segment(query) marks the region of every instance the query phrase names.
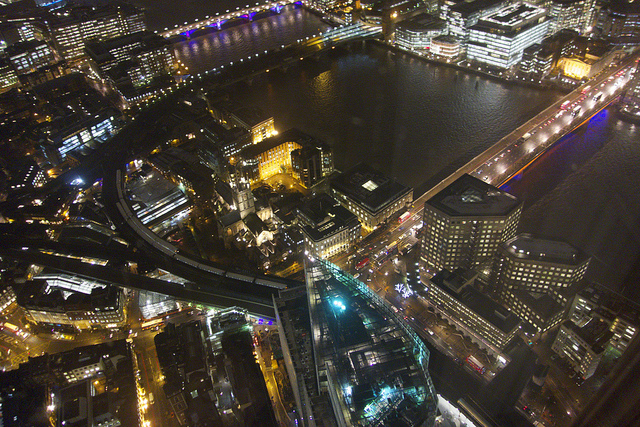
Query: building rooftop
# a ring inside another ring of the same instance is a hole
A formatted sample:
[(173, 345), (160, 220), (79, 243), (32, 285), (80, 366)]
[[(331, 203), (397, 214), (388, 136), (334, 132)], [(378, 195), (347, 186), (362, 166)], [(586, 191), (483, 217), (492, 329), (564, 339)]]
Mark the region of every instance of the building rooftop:
[(593, 318), (589, 322), (582, 326), (579, 326), (569, 320), (565, 321), (563, 324), (564, 327), (570, 330), (580, 337), (594, 352), (598, 354), (603, 352), (613, 334), (609, 329), (610, 325), (601, 319)]
[(450, 216), (463, 217), (492, 216), (507, 216), (520, 206), (521, 202), (514, 196), (470, 175), (465, 174), (427, 201), (426, 203)]
[(338, 396), (333, 400), (335, 413), (343, 414), (350, 424), (362, 426), (385, 425), (428, 425), (434, 421), (437, 400), (428, 371), (429, 352), (422, 341), (391, 308), (365, 285), (324, 260), (305, 261), (314, 347), (319, 375), (327, 375), (332, 393)]
[(525, 259), (570, 265), (579, 265), (589, 260), (589, 258), (585, 253), (569, 244), (561, 241), (549, 240), (540, 238), (536, 238), (529, 234), (521, 234), (502, 244), (502, 248), (509, 254), (514, 257), (521, 259)]
[(425, 31), (442, 30), (446, 29), (446, 22), (443, 20), (432, 15), (426, 13), (422, 13), (411, 18), (403, 21), (397, 24), (397, 28), (401, 28), (416, 31)]
[(342, 230), (346, 227), (355, 226), (358, 222), (357, 217), (343, 206), (338, 205), (332, 208), (327, 214), (326, 219), (315, 226), (304, 225), (302, 228), (304, 231), (312, 240), (317, 241), (324, 239), (324, 238)]
[(282, 144), (288, 142), (295, 142), (302, 146), (305, 146), (309, 143), (315, 141), (314, 138), (297, 129), (293, 128), (280, 133), (280, 134), (265, 139), (258, 143), (249, 146), (242, 151), (241, 156), (246, 159), (254, 158), (265, 152)]
[(331, 188), (345, 195), (354, 200), (370, 212), (375, 214), (382, 210), (390, 204), (409, 193), (413, 192), (412, 188), (403, 185), (363, 163), (357, 165), (333, 178), (330, 183)]
[(564, 306), (556, 301), (548, 294), (535, 293), (520, 289), (514, 289), (510, 291), (528, 308), (529, 308), (542, 319), (542, 322), (545, 323), (559, 313), (564, 310)]
[(472, 28), (481, 30), (501, 33), (504, 35), (509, 35), (514, 36), (520, 32), (525, 27), (529, 27), (539, 24), (546, 15), (546, 9), (525, 3), (515, 3), (502, 8), (490, 15), (483, 18), (475, 25)]
[(508, 2), (504, 0), (477, 0), (473, 1), (465, 1), (457, 4), (451, 7), (449, 11), (458, 13), (464, 18), (468, 17), (471, 15), (482, 11), (486, 9), (498, 7), (503, 4), (507, 4)]

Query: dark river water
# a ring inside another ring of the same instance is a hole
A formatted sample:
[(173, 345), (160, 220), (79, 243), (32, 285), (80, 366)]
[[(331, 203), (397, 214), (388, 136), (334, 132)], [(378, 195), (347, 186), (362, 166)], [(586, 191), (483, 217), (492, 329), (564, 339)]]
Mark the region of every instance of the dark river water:
[[(336, 167), (342, 170), (363, 161), (422, 193), (435, 181), (459, 167), (560, 97), (560, 93), (506, 84), (442, 66), (437, 66), (372, 45), (364, 45), (345, 51), (335, 51), (316, 60), (306, 60), (286, 70), (274, 71), (228, 89), (230, 96), (239, 102), (258, 107), (274, 116), (278, 131), (296, 127), (329, 143), (333, 148)], [(611, 108), (599, 114), (581, 128), (564, 138), (523, 173), (507, 184), (506, 188), (525, 201), (525, 209), (519, 230), (570, 242), (594, 257), (587, 276), (634, 298), (639, 297), (640, 267), (640, 198), (638, 194), (640, 170), (640, 129), (619, 120)], [(281, 14), (174, 45), (176, 54), (195, 74), (317, 33), (327, 28), (317, 17), (302, 9), (290, 8)], [(182, 3), (172, 16), (167, 17), (163, 11), (176, 5), (137, 0), (141, 3), (147, 2), (147, 16), (157, 16), (150, 24), (151, 29), (159, 29), (245, 5), (241, 2), (211, 3), (206, 11), (197, 3)]]

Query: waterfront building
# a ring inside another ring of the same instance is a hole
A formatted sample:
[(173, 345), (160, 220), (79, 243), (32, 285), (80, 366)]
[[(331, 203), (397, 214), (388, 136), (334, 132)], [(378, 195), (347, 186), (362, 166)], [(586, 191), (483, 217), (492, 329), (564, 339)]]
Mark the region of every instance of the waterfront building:
[(85, 49), (89, 57), (93, 70), (104, 80), (109, 80), (115, 85), (122, 85), (124, 79), (126, 83), (136, 86), (144, 85), (157, 76), (170, 74), (175, 62), (173, 51), (169, 42), (159, 35), (143, 31), (104, 40), (87, 42)]
[(84, 51), (86, 40), (104, 40), (145, 30), (144, 11), (130, 4), (118, 2), (101, 8), (83, 7), (71, 7), (59, 9), (49, 14), (46, 21), (52, 39), (55, 43), (61, 56), (69, 61), (77, 61), (86, 55)]
[(624, 353), (632, 340), (637, 336), (640, 325), (640, 308), (634, 303), (608, 289), (593, 284), (577, 293), (569, 311), (568, 319), (577, 325), (582, 326), (594, 319), (604, 320), (610, 325), (609, 329), (613, 335), (608, 344), (620, 354)]
[(326, 144), (317, 140), (314, 144), (308, 143), (304, 147), (295, 150), (291, 152), (291, 159), (293, 176), (299, 180), (304, 187), (309, 188), (316, 184), (333, 172), (333, 160), (331, 148)]
[(267, 138), (277, 135), (274, 125), (274, 119), (257, 108), (251, 108), (244, 106), (240, 106), (226, 99), (221, 100), (208, 100), (208, 103), (214, 117), (221, 123), (227, 127), (230, 128), (235, 126), (248, 131), (251, 136), (251, 143), (256, 144)]
[(544, 3), (548, 11), (548, 15), (551, 21), (549, 25), (549, 35), (552, 35), (563, 29), (576, 30), (580, 35), (591, 31), (593, 22), (595, 9), (595, 0), (548, 0)]
[(399, 211), (409, 207), (413, 200), (413, 189), (405, 186), (377, 171), (364, 163), (361, 163), (331, 179), (330, 186), (333, 197), (343, 206), (355, 214), (365, 230), (372, 231)]
[(463, 175), (426, 202), (424, 208), (422, 248), (421, 259), (432, 273), (445, 269), (453, 271), (459, 268), (480, 270), (487, 269), (483, 274), (488, 274), (488, 268), (499, 245), (515, 235), (522, 209), (522, 202), (513, 196), (470, 175)]
[(418, 294), (424, 298), (435, 308), (436, 312), (441, 313), (454, 327), (481, 347), (496, 353), (500, 353), (515, 336), (520, 327), (520, 319), (512, 313), (475, 288), (473, 284), (477, 275), (472, 272), (459, 270), (453, 273), (445, 269), (439, 272), (427, 282), (424, 290), (419, 290)]
[(567, 243), (537, 238), (527, 234), (521, 234), (500, 245), (495, 258), (490, 280), (490, 284), (500, 300), (523, 320), (532, 325), (539, 331), (543, 332), (555, 326), (561, 321), (578, 289), (579, 283), (585, 275), (590, 259), (587, 255)]
[(302, 148), (310, 137), (296, 129), (290, 129), (280, 134), (266, 139), (256, 144), (251, 145), (247, 147), (241, 152), (242, 164), (245, 168), (245, 177), (253, 184), (263, 181), (279, 173), (291, 173), (292, 167), (291, 153), (295, 150)]
[(446, 59), (450, 59), (452, 60), (458, 58), (461, 54), (461, 46), (459, 40), (453, 36), (449, 35), (442, 35), (431, 38), (430, 52), (434, 55), (441, 58)]
[(609, 324), (601, 319), (594, 319), (581, 326), (579, 326), (569, 320), (563, 322), (552, 345), (552, 350), (566, 360), (581, 377), (582, 379), (586, 379), (592, 376), (600, 362), (610, 339), (613, 334), (609, 329)]
[(122, 326), (126, 320), (124, 309), (124, 296), (121, 289), (110, 286), (95, 286), (89, 293), (85, 288), (86, 282), (76, 277), (59, 275), (55, 278), (38, 279), (26, 282), (17, 293), (17, 303), (24, 309), (28, 319), (33, 322), (44, 326), (61, 325), (69, 326), (82, 330), (97, 328), (117, 328)]
[(540, 78), (544, 77), (549, 74), (552, 68), (552, 64), (554, 63), (554, 52), (543, 45), (537, 43), (524, 49), (522, 60), (519, 67), (520, 72)]
[(306, 252), (315, 257), (328, 258), (349, 249), (351, 245), (361, 238), (361, 226), (356, 216), (333, 199), (329, 195), (322, 193), (303, 204), (297, 211), (300, 227), (303, 232)]
[(558, 59), (557, 68), (566, 76), (576, 80), (587, 79), (593, 77), (610, 66), (616, 56), (617, 52), (611, 49), (609, 44), (598, 40), (594, 41), (588, 39), (584, 37), (575, 37), (566, 47), (562, 56)]
[(497, 11), (509, 4), (508, 0), (477, 0), (469, 2), (461, 1), (451, 5), (447, 17), (448, 33), (459, 40), (462, 50), (466, 50), (470, 29), (473, 25), (477, 24), (480, 19)]
[(469, 36), (467, 44), (467, 59), (477, 61), (493, 67), (504, 68), (509, 68), (521, 61), (524, 49), (536, 43), (540, 43), (546, 35), (548, 27), (548, 22), (546, 18), (546, 10), (526, 3), (516, 3), (507, 6), (489, 15), (483, 17), (469, 29)]
[(446, 21), (440, 19), (428, 14), (421, 14), (403, 21), (396, 25), (395, 36), (395, 42), (396, 46), (412, 51), (420, 53), (424, 53), (428, 52), (431, 46), (431, 40), (435, 37), (442, 35), (446, 32)]
[(621, 0), (616, 0), (609, 2), (599, 12), (596, 25), (598, 31), (602, 37), (619, 46), (626, 47), (636, 46), (640, 44), (640, 3)]
[(404, 320), (401, 315), (394, 312), (388, 304), (361, 282), (348, 275), (332, 264), (321, 259), (305, 260), (305, 268), (312, 341), (317, 381), (320, 394), (329, 396), (335, 422), (339, 426), (358, 425), (363, 426), (388, 425), (433, 426), (436, 414), (437, 398), (428, 370), (429, 352), (422, 340)]

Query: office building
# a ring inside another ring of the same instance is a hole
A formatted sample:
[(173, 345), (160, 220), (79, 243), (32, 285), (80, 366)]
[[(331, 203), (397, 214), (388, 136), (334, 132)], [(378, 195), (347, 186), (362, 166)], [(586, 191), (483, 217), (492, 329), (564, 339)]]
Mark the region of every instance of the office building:
[(420, 53), (425, 53), (431, 48), (431, 40), (435, 37), (442, 35), (446, 32), (446, 21), (440, 19), (428, 14), (421, 14), (403, 21), (396, 25), (395, 36), (395, 42), (396, 46), (412, 51)]
[(59, 9), (51, 13), (46, 20), (53, 40), (61, 56), (68, 61), (77, 61), (85, 56), (85, 43), (89, 40), (104, 40), (145, 30), (144, 11), (132, 5), (118, 2), (98, 8), (86, 7), (71, 7)]
[(451, 184), (427, 201), (424, 208), (422, 248), (421, 259), (433, 274), (445, 268), (452, 271), (459, 268), (480, 270), (482, 274), (488, 274), (488, 269), (499, 244), (514, 236), (522, 210), (522, 203), (513, 196), (470, 175), (463, 175)]
[(16, 301), (16, 295), (14, 291), (12, 286), (8, 284), (3, 284), (0, 288), (0, 315), (6, 315), (7, 311), (11, 308)]
[(610, 325), (609, 329), (613, 334), (608, 344), (620, 354), (624, 353), (632, 340), (637, 336), (640, 325), (640, 308), (633, 302), (620, 295), (598, 285), (592, 284), (576, 295), (569, 311), (568, 319), (577, 325), (582, 326), (594, 319), (603, 320)]
[(131, 34), (127, 34), (106, 40), (87, 42), (86, 51), (90, 59), (94, 71), (105, 80), (109, 80), (116, 86), (121, 85), (125, 82), (137, 87), (146, 84), (156, 77), (164, 75), (169, 75), (176, 62), (170, 43), (161, 36), (146, 31), (142, 31)]
[(309, 140), (309, 136), (295, 129), (290, 129), (280, 134), (268, 138), (256, 144), (251, 145), (245, 148), (239, 155), (242, 159), (243, 173), (246, 178), (253, 184), (263, 181), (279, 173), (291, 173), (292, 169), (292, 158), (291, 154), (294, 150), (301, 149)]
[(557, 66), (564, 76), (571, 78), (577, 81), (584, 79), (588, 79), (598, 74), (610, 66), (617, 54), (617, 52), (611, 49), (608, 43), (597, 40), (593, 41), (583, 37), (576, 37), (566, 48), (564, 54), (558, 59)]
[(124, 295), (121, 289), (108, 285), (97, 284), (78, 277), (64, 274), (44, 274), (32, 281), (27, 281), (17, 293), (17, 303), (23, 308), (28, 319), (33, 322), (45, 326), (63, 325), (73, 327), (79, 330), (83, 330), (99, 328), (118, 328), (124, 325), (126, 320)]
[(385, 302), (366, 286), (323, 259), (305, 260), (305, 268), (313, 350), (316, 367), (316, 375), (320, 393), (329, 396), (336, 424), (340, 426), (359, 425), (363, 426), (386, 425), (433, 426), (435, 421), (437, 398), (428, 370), (429, 352), (421, 339), (405, 321)]
[(578, 285), (584, 276), (590, 260), (583, 252), (564, 242), (536, 238), (523, 233), (502, 244), (496, 254), (490, 279), (490, 283), (500, 300), (523, 320), (532, 325), (539, 331), (543, 332), (558, 324), (567, 310), (570, 302), (578, 291)]
[(467, 59), (477, 61), (493, 67), (502, 68), (509, 68), (521, 61), (524, 49), (536, 43), (540, 43), (547, 33), (548, 25), (545, 9), (525, 3), (517, 3), (507, 6), (489, 15), (482, 18), (470, 28), (467, 46)]
[(477, 0), (468, 2), (461, 1), (449, 6), (446, 18), (449, 35), (454, 37), (459, 40), (462, 50), (466, 50), (470, 29), (473, 25), (477, 24), (480, 19), (497, 11), (509, 4), (507, 0)]
[(8, 47), (5, 51), (5, 53), (19, 75), (36, 71), (39, 68), (53, 63), (57, 61), (56, 55), (47, 42), (39, 40), (32, 40), (23, 42), (16, 43)]
[(323, 142), (318, 141), (314, 144), (308, 143), (303, 147), (295, 150), (291, 152), (291, 159), (293, 176), (299, 180), (304, 187), (309, 188), (316, 184), (333, 172), (333, 160), (331, 148)]
[(419, 290), (418, 294), (424, 298), (458, 330), (481, 347), (495, 353), (500, 353), (515, 336), (520, 327), (520, 319), (515, 315), (472, 286), (476, 276), (460, 270), (453, 273), (445, 269), (441, 271), (428, 281), (424, 290)]
[(552, 68), (552, 64), (554, 63), (554, 52), (541, 44), (535, 44), (524, 49), (522, 60), (519, 67), (520, 72), (533, 76), (537, 78), (541, 78), (549, 74)]
[(613, 334), (609, 329), (608, 323), (601, 319), (594, 319), (581, 326), (579, 326), (569, 320), (563, 322), (552, 345), (552, 350), (566, 360), (580, 376), (583, 380), (592, 376), (600, 362), (610, 339)]
[(20, 82), (18, 78), (18, 75), (12, 63), (6, 58), (0, 57), (0, 93), (2, 93), (12, 89), (20, 86)]
[(323, 193), (304, 203), (297, 211), (300, 227), (304, 235), (305, 249), (308, 254), (315, 257), (328, 258), (349, 249), (351, 245), (361, 238), (361, 227), (357, 217), (328, 195)]
[(30, 160), (21, 165), (17, 165), (16, 169), (11, 173), (11, 177), (9, 181), (9, 191), (18, 191), (29, 190), (40, 187), (48, 181), (48, 176), (34, 161)]
[(413, 189), (405, 186), (363, 163), (361, 163), (331, 179), (330, 186), (333, 197), (343, 206), (355, 214), (365, 230), (371, 231), (386, 221), (396, 213), (409, 207), (413, 201)]
[(251, 137), (251, 143), (256, 144), (267, 138), (277, 135), (274, 125), (274, 119), (257, 108), (252, 108), (237, 105), (229, 100), (224, 99), (222, 100), (208, 100), (209, 107), (213, 115), (217, 120), (228, 128), (237, 127), (244, 129), (250, 133)]
[(590, 32), (594, 18), (595, 6), (595, 0), (546, 0), (545, 7), (548, 11), (548, 15), (551, 21), (549, 25), (549, 36), (563, 29), (574, 30), (581, 34)]
[(430, 52), (434, 55), (443, 59), (454, 59), (458, 58), (461, 54), (461, 48), (460, 41), (453, 36), (449, 35), (442, 35), (432, 38), (431, 41)]
[(618, 46), (625, 47), (630, 47), (640, 45), (640, 3), (621, 0), (614, 0), (607, 3), (599, 12), (596, 25), (597, 31), (602, 37)]

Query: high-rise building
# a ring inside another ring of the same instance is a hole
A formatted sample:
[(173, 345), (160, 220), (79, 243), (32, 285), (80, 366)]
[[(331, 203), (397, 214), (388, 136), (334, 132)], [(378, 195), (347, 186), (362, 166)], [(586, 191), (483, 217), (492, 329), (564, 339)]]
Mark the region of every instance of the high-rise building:
[(469, 36), (467, 44), (467, 59), (477, 61), (493, 67), (504, 68), (509, 68), (521, 61), (524, 49), (536, 43), (540, 43), (547, 33), (548, 23), (545, 9), (525, 3), (516, 3), (507, 6), (481, 19), (469, 29)]
[(457, 38), (460, 42), (461, 47), (463, 51), (466, 49), (469, 38), (469, 33), (470, 29), (473, 25), (477, 24), (480, 19), (497, 11), (509, 4), (508, 0), (476, 0), (471, 2), (462, 1), (452, 5), (448, 8), (448, 12), (446, 17), (449, 34)]
[(329, 396), (335, 421), (338, 426), (358, 425), (363, 426), (386, 425), (433, 426), (435, 421), (437, 398), (428, 370), (429, 352), (421, 339), (399, 314), (394, 312), (389, 305), (366, 286), (327, 261), (316, 259), (305, 261), (305, 268), (313, 350), (316, 367), (316, 376), (320, 393)]
[(499, 299), (523, 320), (535, 327), (539, 331), (543, 332), (556, 325), (561, 321), (569, 303), (577, 292), (577, 285), (585, 275), (590, 259), (587, 255), (567, 243), (537, 238), (527, 234), (522, 234), (500, 245), (494, 261), (490, 282)]
[(583, 34), (591, 30), (595, 9), (595, 0), (546, 0), (545, 5), (548, 11), (548, 15), (551, 20), (549, 27), (549, 36), (563, 29), (574, 30), (581, 34)]
[(515, 235), (522, 208), (522, 202), (513, 196), (483, 181), (469, 175), (465, 174), (426, 202), (424, 208), (422, 248), (421, 258), (431, 272), (435, 273), (445, 268), (453, 272), (458, 268), (479, 270), (488, 269), (494, 254), (500, 244)]

